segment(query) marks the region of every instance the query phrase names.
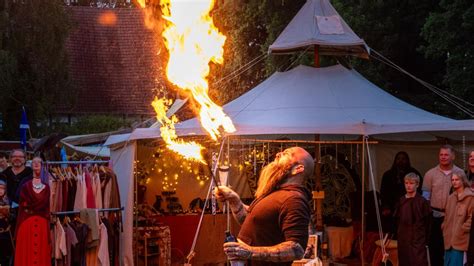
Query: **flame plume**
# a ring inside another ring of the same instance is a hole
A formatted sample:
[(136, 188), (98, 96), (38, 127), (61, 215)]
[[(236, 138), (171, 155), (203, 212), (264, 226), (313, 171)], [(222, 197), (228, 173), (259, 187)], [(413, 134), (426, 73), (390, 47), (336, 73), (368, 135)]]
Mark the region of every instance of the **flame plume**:
[(156, 113), (156, 119), (160, 122), (162, 126), (160, 127), (161, 135), (163, 139), (166, 143), (168, 148), (180, 154), (187, 159), (199, 161), (205, 164), (205, 162), (201, 154), (203, 147), (195, 142), (189, 142), (187, 143), (177, 137), (174, 125), (177, 121), (176, 115), (169, 118), (167, 117), (166, 112), (168, 108), (172, 101), (163, 98), (159, 99), (156, 96), (152, 104), (152, 105)]
[[(180, 88), (190, 93), (200, 106), (199, 115), (201, 124), (213, 139), (217, 140), (222, 130), (230, 133), (236, 130), (230, 118), (223, 112), (222, 108), (213, 102), (208, 95), (208, 83), (207, 78), (210, 72), (210, 63), (222, 64), (224, 60), (223, 55), (223, 48), (226, 37), (217, 30), (209, 14), (214, 5), (214, 0), (196, 0), (192, 1), (176, 0), (161, 0), (160, 5), (163, 18), (165, 22), (162, 34), (167, 49), (169, 53), (169, 57), (166, 69), (166, 74), (169, 81)], [(186, 143), (182, 140), (178, 140), (174, 124), (178, 121), (175, 116), (168, 118), (165, 113), (171, 104), (171, 100), (155, 98), (152, 104), (155, 110), (157, 119), (162, 125), (160, 129), (162, 138), (167, 144), (168, 148), (182, 155), (186, 158), (195, 160), (205, 163), (201, 154), (203, 147), (195, 142)], [(144, 0), (136, 0), (142, 8), (146, 8)], [(150, 10), (146, 9), (145, 13), (149, 15)]]
[(215, 141), (220, 134), (220, 127), (226, 132), (233, 132), (236, 130), (230, 118), (223, 112), (222, 108), (214, 103), (208, 95), (208, 86), (207, 77), (210, 71), (209, 62), (223, 64), (223, 47), (226, 37), (220, 33), (213, 23), (213, 21), (209, 14), (215, 4), (213, 0), (184, 1), (176, 0), (172, 1), (168, 0), (161, 0), (161, 6), (163, 17), (167, 22), (164, 30), (162, 34), (165, 40), (165, 44), (169, 52), (169, 58), (166, 70), (167, 77), (172, 83), (185, 90), (191, 93), (200, 106), (199, 116), (202, 125)]

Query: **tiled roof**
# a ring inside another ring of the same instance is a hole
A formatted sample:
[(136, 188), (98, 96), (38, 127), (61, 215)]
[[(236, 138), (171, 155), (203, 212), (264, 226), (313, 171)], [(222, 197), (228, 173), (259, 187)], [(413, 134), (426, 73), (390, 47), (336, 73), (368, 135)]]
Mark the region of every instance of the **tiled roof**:
[(73, 27), (66, 43), (66, 48), (68, 55), (70, 74), (76, 97), (75, 103), (71, 106), (59, 106), (56, 113), (69, 114), (111, 114), (144, 115), (154, 114), (151, 105), (155, 89), (159, 87), (162, 78), (157, 46), (156, 35), (145, 26), (144, 17), (140, 9), (132, 8), (102, 9), (87, 7), (68, 7), (67, 11), (72, 19)]

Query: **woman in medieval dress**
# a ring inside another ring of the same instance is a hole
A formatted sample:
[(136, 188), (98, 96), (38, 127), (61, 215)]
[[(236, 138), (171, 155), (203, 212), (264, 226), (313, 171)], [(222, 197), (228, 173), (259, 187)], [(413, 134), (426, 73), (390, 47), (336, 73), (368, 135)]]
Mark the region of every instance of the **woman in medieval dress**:
[(51, 244), (49, 227), (50, 219), (50, 189), (48, 184), (44, 184), (41, 180), (42, 159), (36, 156), (32, 161), (33, 176), (30, 180), (23, 184), (20, 191), (20, 201), (19, 212), (16, 231), (16, 242), (14, 266), (47, 265), (51, 265)]

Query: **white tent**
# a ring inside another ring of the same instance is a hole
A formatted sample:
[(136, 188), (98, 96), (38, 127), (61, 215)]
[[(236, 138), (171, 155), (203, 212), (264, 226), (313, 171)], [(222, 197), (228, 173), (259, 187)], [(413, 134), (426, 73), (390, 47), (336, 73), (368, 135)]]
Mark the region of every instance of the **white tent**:
[(328, 0), (308, 0), (276, 40), (269, 48), (269, 52), (274, 53), (289, 53), (298, 50), (304, 50), (311, 46), (318, 45), (320, 54), (325, 55), (352, 55), (364, 58), (368, 58), (368, 48), (364, 41), (355, 34), (333, 7)]
[[(340, 65), (318, 68), (299, 66), (287, 72), (277, 72), (260, 84), (240, 97), (224, 106), (224, 111), (233, 121), (237, 129), (235, 135), (281, 134), (336, 134), (359, 135), (373, 135), (389, 133), (431, 131), (455, 131), (474, 130), (474, 120), (458, 121), (431, 113), (418, 108), (400, 100), (374, 85), (354, 70), (349, 70)], [(176, 126), (179, 135), (199, 135), (204, 134), (197, 119), (191, 119)], [(143, 132), (132, 133), (143, 136)]]

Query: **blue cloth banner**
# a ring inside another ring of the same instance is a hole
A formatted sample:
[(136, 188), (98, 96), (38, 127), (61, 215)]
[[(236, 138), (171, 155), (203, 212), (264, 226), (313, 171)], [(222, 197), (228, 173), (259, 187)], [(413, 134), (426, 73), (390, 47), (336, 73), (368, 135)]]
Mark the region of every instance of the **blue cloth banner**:
[(24, 150), (26, 150), (27, 144), (27, 130), (29, 129), (29, 125), (26, 114), (26, 111), (24, 107), (22, 107), (22, 115), (20, 123), (20, 140), (21, 148)]
[[(66, 150), (64, 146), (63, 146), (60, 151), (60, 157), (62, 161), (68, 161)], [(67, 164), (61, 164), (62, 169), (63, 168), (67, 168)]]

